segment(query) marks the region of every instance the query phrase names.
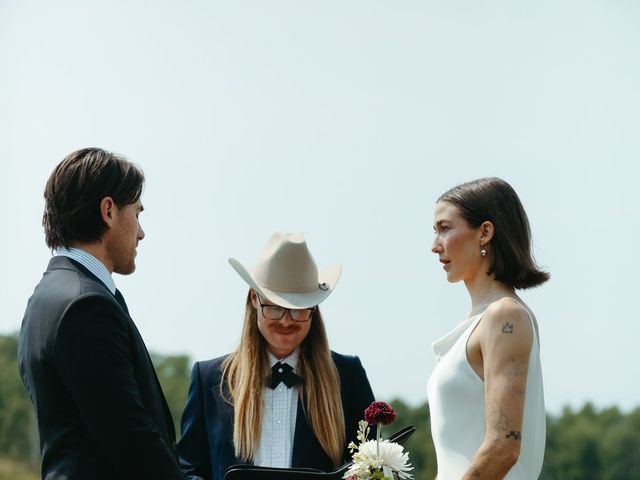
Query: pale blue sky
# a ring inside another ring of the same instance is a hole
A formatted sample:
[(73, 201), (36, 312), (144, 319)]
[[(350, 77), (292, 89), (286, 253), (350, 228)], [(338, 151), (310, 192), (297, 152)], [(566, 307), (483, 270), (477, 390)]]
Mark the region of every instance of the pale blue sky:
[(637, 272), (639, 267), (640, 45), (640, 4), (634, 1), (358, 1), (62, 1), (0, 0), (0, 249), (6, 254), (0, 274), (0, 333), (18, 331), (25, 303), (49, 258), (40, 223), (43, 187), (53, 167), (68, 153), (80, 147), (99, 146), (124, 154), (142, 166), (147, 176), (142, 223), (147, 235), (139, 248), (137, 272), (116, 280), (151, 351), (188, 354), (195, 360), (226, 354), (239, 340), (246, 286), (226, 262), (233, 255), (250, 267), (273, 230), (303, 231), (320, 267), (341, 260), (344, 275), (323, 308), (333, 349), (360, 355), (378, 398), (399, 396), (415, 404), (426, 400), (426, 381), (435, 363), (429, 344), (458, 324), (469, 306), (464, 285), (449, 285), (431, 249), (433, 204), (438, 195), (457, 183), (492, 174), (507, 179), (520, 194), (532, 224), (536, 258), (553, 276), (547, 285), (521, 294), (537, 314), (540, 324), (547, 407), (552, 412), (590, 400), (601, 406), (616, 404), (626, 409), (640, 405), (638, 340), (640, 324)]

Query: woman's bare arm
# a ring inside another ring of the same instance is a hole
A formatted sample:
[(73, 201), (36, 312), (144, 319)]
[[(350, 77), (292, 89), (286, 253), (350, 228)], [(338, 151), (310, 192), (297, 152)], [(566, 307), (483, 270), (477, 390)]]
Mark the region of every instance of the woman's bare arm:
[(503, 479), (516, 462), (520, 452), (526, 383), (533, 335), (532, 327), (528, 314), (521, 305), (510, 299), (503, 299), (490, 306), (485, 313), (477, 332), (479, 337), (485, 388), (485, 415), (486, 431), (484, 441), (474, 457), (472, 464), (463, 477), (463, 480), (493, 479)]

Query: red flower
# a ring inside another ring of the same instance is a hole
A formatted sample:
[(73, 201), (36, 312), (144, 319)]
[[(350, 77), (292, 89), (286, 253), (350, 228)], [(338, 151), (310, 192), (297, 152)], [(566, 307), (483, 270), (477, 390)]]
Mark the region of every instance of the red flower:
[(371, 426), (374, 426), (380, 424), (385, 425), (389, 425), (393, 423), (397, 414), (391, 406), (385, 402), (373, 402), (370, 406), (365, 409), (364, 416), (365, 421)]

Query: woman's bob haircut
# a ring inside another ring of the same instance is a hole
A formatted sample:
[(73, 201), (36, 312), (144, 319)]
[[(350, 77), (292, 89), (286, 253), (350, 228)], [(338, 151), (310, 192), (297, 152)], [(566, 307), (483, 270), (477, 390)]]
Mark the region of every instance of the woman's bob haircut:
[(538, 286), (547, 281), (550, 276), (548, 272), (543, 271), (537, 266), (532, 254), (531, 235), (528, 219), (517, 193), (506, 181), (493, 177), (476, 180), (453, 187), (438, 198), (438, 202), (447, 202), (457, 207), (461, 215), (472, 228), (477, 228), (486, 220), (494, 225), (494, 235), (490, 243), (491, 263), (487, 275), (494, 275), (495, 279), (516, 289), (524, 289)]

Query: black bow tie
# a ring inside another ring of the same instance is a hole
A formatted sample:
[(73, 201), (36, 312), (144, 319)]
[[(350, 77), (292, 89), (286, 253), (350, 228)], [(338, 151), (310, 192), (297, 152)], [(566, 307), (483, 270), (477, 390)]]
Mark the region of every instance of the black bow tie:
[(302, 382), (302, 378), (297, 375), (293, 372), (293, 368), (289, 364), (277, 362), (272, 368), (270, 383), (269, 385), (271, 389), (275, 389), (281, 381), (289, 388), (297, 384)]

